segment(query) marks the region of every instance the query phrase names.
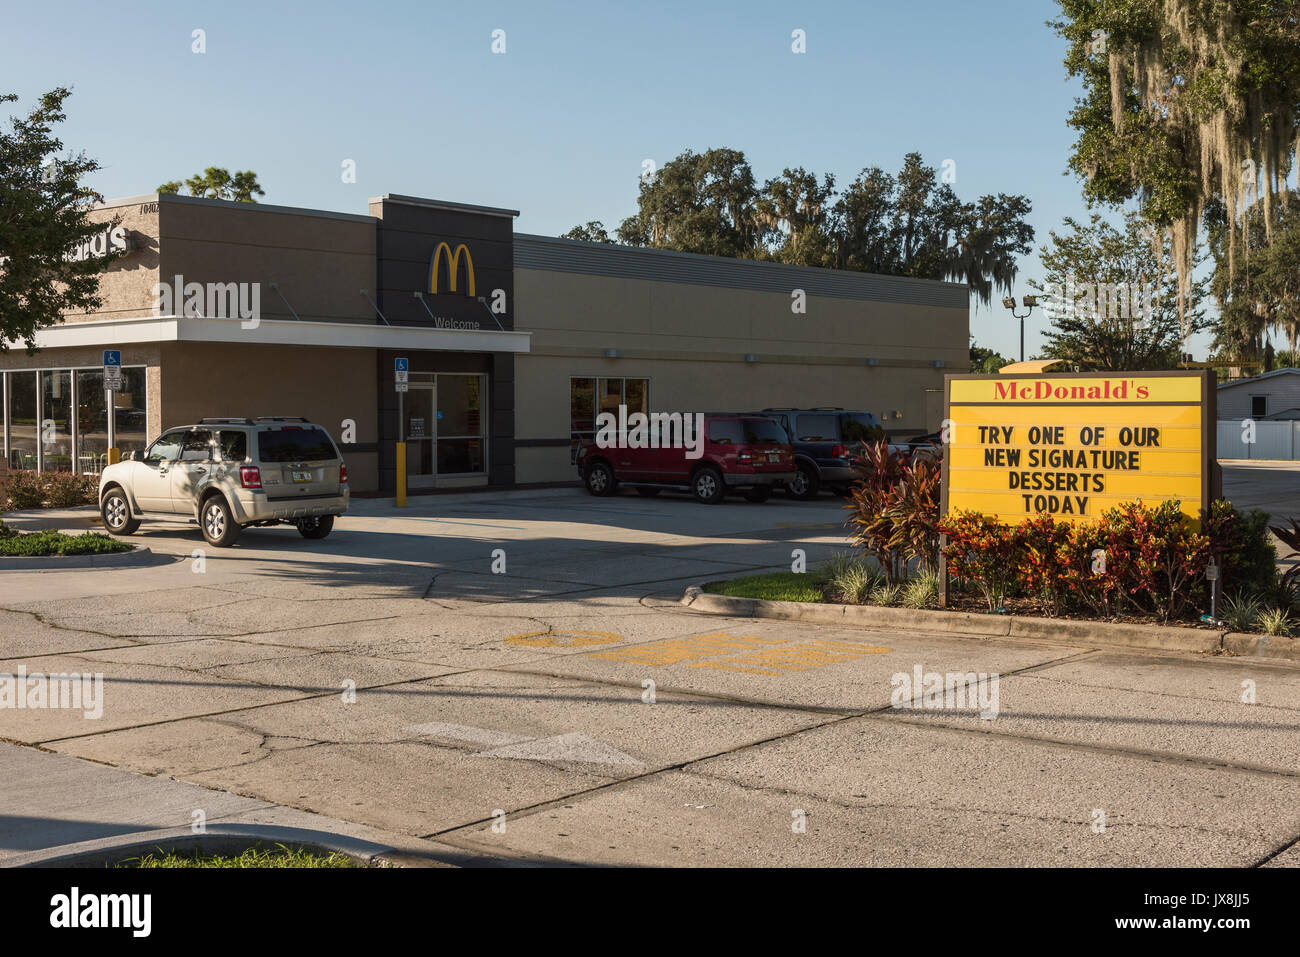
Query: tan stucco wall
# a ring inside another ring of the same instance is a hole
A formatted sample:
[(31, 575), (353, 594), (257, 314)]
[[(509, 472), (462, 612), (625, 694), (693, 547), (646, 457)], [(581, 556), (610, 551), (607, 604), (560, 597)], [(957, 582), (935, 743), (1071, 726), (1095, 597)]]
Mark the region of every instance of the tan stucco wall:
[(173, 343), (162, 346), (162, 428), (191, 423), (201, 418), (276, 415), (301, 415), (324, 427), (339, 444), (349, 468), (350, 484), (355, 491), (371, 491), (378, 487), (377, 453), (353, 451), (342, 442), (343, 421), (350, 418), (356, 422), (355, 444), (375, 443), (378, 439), (376, 405), (377, 371), (375, 350), (361, 349), (257, 346), (238, 344), (192, 344)]
[[(534, 332), (532, 353), (518, 356), (516, 370), (516, 438), (521, 439), (569, 438), (569, 378), (578, 376), (649, 378), (651, 409), (663, 411), (748, 411), (770, 406), (834, 406), (872, 411), (892, 430), (925, 430), (937, 428), (927, 390), (942, 389), (944, 373), (965, 371), (969, 365), (968, 310), (808, 296), (806, 315), (792, 315), (789, 294), (535, 270), (516, 269), (517, 328)], [(522, 483), (573, 480), (567, 447), (518, 448), (517, 480)], [(620, 358), (605, 358), (605, 349), (618, 349)], [(752, 352), (758, 361), (743, 361)]]
[(154, 286), (159, 280), (158, 203), (151, 202), (109, 206), (93, 210), (87, 215), (91, 221), (109, 223), (116, 219), (127, 229), (134, 246), (126, 255), (111, 262), (100, 278), (99, 293), (103, 306), (93, 314), (79, 313), (65, 313), (65, 322), (127, 318), (148, 315)]

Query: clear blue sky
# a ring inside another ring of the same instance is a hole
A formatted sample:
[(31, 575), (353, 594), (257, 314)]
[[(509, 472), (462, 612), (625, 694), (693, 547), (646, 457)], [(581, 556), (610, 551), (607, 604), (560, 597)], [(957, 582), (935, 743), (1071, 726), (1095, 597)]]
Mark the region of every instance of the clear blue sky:
[[(725, 146), (744, 150), (760, 182), (791, 165), (834, 174), (844, 186), (866, 165), (897, 171), (905, 151), (919, 150), (930, 165), (956, 161), (956, 191), (965, 200), (990, 192), (1025, 193), (1032, 201), (1037, 247), (1065, 216), (1085, 213), (1077, 180), (1064, 174), (1072, 136), (1064, 121), (1078, 89), (1061, 67), (1064, 45), (1044, 23), (1059, 12), (1053, 0), (779, 3), (764, 0), (636, 3), (317, 1), (307, 3), (63, 2), (8, 3), (0, 29), (0, 88), (18, 94), (24, 111), (42, 91), (61, 85), (73, 88), (64, 144), (98, 158), (105, 167), (90, 184), (107, 197), (135, 196), (213, 165), (257, 171), (268, 202), (362, 213), (370, 195), (401, 193), (519, 209), (518, 231), (555, 235), (592, 218), (612, 226), (633, 211), (643, 159), (661, 164), (683, 150)], [(971, 308), (975, 340), (1015, 358), (1019, 327), (998, 303), (993, 310)], [(1045, 319), (1037, 310), (1027, 325), (1026, 355), (1034, 355)], [(1039, 272), (1036, 251), (1022, 261), (1017, 296)], [(357, 161), (357, 183), (340, 182), (343, 160)], [(806, 31), (807, 54), (790, 52), (794, 29)], [(490, 52), (494, 29), (506, 31), (506, 54)], [(206, 54), (191, 52), (195, 29), (206, 30)]]

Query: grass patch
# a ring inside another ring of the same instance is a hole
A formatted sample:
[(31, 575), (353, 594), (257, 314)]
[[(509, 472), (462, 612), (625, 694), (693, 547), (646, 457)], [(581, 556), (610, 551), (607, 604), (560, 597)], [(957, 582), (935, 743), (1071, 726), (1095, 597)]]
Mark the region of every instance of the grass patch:
[(50, 529), (28, 533), (19, 532), (0, 524), (0, 556), (28, 557), (63, 556), (116, 553), (133, 550), (135, 546), (118, 540), (102, 533), (89, 532), (74, 536)]
[(709, 593), (735, 597), (782, 601), (809, 602), (823, 602), (824, 577), (814, 573), (779, 572), (744, 577), (722, 582), (707, 583), (702, 590)]
[(122, 862), (116, 867), (147, 869), (193, 868), (220, 868), (241, 869), (276, 868), (355, 868), (360, 866), (346, 855), (336, 852), (323, 853), (277, 845), (273, 848), (250, 848), (235, 856), (203, 855), (196, 853), (167, 853), (149, 854)]

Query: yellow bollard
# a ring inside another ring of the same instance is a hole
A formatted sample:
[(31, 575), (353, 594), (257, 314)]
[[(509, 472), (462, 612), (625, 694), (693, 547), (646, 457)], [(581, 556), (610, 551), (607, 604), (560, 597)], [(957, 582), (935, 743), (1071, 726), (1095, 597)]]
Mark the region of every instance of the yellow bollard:
[(407, 484), (406, 465), (406, 443), (399, 441), (396, 445), (396, 470), (397, 474), (396, 491), (396, 507), (406, 507)]
[(107, 464), (111, 465), (118, 464), (121, 460), (121, 454), (119, 448), (109, 448), (107, 451)]

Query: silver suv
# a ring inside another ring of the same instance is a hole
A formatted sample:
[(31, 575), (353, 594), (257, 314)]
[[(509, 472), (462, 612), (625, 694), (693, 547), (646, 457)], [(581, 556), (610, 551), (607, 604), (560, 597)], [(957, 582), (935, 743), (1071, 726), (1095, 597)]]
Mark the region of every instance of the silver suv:
[(112, 534), (129, 535), (136, 531), (144, 518), (176, 521), (179, 515), (197, 521), (207, 542), (217, 547), (232, 545), (244, 527), (293, 523), (306, 539), (324, 539), (332, 530), (335, 517), (347, 511), (350, 496), (346, 466), (327, 431), (305, 419), (290, 417), (204, 418), (198, 424), (167, 430), (142, 453), (132, 452), (125, 461), (107, 467), (100, 476), (99, 505), (105, 526)]

